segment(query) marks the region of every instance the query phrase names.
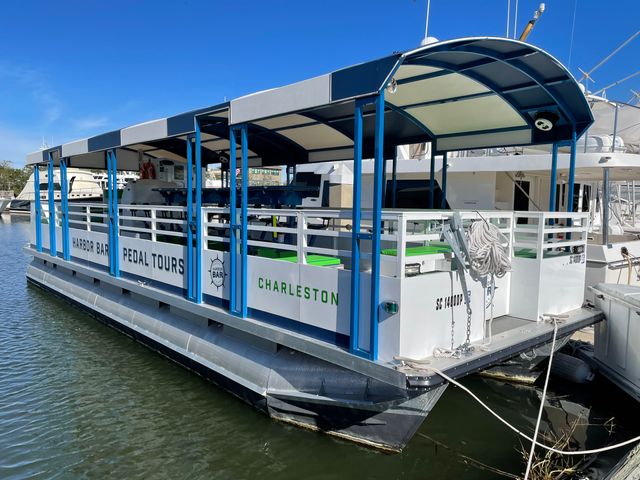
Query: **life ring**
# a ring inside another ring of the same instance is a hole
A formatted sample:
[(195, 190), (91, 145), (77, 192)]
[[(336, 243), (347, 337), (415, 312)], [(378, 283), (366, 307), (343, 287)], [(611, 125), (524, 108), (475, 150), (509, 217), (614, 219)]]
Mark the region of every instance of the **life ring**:
[(140, 178), (143, 179), (155, 179), (156, 177), (156, 173), (155, 168), (151, 160), (149, 160), (145, 163), (143, 163), (140, 169)]

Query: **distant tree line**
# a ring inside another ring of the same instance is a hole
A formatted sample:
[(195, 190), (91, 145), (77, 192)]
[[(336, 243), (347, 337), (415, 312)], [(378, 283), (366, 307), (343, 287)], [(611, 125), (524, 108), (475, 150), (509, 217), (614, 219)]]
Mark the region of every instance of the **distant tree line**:
[(2, 160), (0, 163), (0, 191), (13, 191), (16, 196), (21, 192), (29, 178), (33, 169), (29, 167), (18, 168), (14, 168), (12, 162), (7, 160)]

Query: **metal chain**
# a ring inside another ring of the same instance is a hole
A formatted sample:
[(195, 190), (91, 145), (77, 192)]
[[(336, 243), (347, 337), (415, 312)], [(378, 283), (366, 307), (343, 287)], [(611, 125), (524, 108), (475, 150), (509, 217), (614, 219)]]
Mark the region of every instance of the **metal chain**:
[(451, 350), (454, 351), (454, 345), (455, 327), (455, 321), (454, 316), (452, 311), (451, 320)]

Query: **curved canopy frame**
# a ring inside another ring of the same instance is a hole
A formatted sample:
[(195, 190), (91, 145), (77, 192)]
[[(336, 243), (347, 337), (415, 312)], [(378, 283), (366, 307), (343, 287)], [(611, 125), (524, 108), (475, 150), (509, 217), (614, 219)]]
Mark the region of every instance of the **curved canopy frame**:
[[(255, 93), (222, 104), (140, 124), (62, 145), (28, 155), (27, 164), (47, 163), (49, 151), (53, 153), (55, 163), (60, 157), (69, 159), (69, 165), (101, 168), (105, 166), (105, 150), (119, 149), (119, 168), (126, 169), (142, 156), (185, 162), (187, 137), (195, 133), (194, 121), (199, 121), (202, 134), (202, 163), (224, 163), (229, 157), (229, 127), (245, 124), (249, 127), (249, 166), (289, 165), (353, 159), (354, 107), (356, 99), (375, 95), (385, 88), (385, 157), (391, 157), (396, 145), (433, 141), (438, 152), (498, 146), (560, 143), (581, 135), (593, 121), (591, 111), (579, 86), (569, 72), (549, 54), (526, 43), (508, 39), (483, 37), (440, 42), (336, 71), (332, 73), (282, 87)], [(373, 157), (374, 106), (363, 107), (363, 157)], [(540, 113), (555, 119), (554, 127), (547, 131), (538, 130), (533, 123)]]

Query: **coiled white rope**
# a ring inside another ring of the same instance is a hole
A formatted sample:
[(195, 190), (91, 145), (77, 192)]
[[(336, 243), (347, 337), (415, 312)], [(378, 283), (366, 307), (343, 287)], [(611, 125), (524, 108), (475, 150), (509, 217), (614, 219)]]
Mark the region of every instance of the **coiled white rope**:
[(496, 225), (490, 223), (483, 219), (482, 221), (477, 221), (473, 222), (470, 228), (468, 239), (471, 271), (475, 279), (482, 278), (486, 278), (492, 275), (499, 278), (503, 277), (511, 268), (511, 262), (508, 247), (508, 240)]

